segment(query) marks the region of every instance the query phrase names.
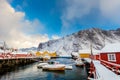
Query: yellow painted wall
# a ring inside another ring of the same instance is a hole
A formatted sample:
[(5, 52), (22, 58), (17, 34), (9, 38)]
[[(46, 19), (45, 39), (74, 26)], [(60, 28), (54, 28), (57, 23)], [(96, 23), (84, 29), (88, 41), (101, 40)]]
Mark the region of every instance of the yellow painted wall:
[(36, 56), (38, 57), (42, 56), (42, 53), (38, 52), (36, 52)]
[(44, 51), (46, 52), (43, 52), (43, 56), (50, 56), (51, 58), (51, 53), (48, 52), (48, 51)]
[(80, 56), (82, 58), (89, 58), (90, 56), (90, 54), (88, 53), (81, 53)]
[(50, 53), (47, 51), (46, 51), (42, 53), (38, 52), (36, 52), (36, 55), (37, 57), (44, 56), (56, 57), (57, 55), (57, 53), (55, 52)]
[(54, 53), (50, 53), (51, 58), (52, 57), (56, 57), (57, 55), (55, 51)]

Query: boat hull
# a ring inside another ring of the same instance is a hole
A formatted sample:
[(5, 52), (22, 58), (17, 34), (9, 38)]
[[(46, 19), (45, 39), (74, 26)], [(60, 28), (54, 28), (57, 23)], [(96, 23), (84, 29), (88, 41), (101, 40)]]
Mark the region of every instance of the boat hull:
[(85, 65), (83, 64), (76, 64), (77, 67), (83, 67)]
[(55, 64), (51, 65), (49, 65), (43, 66), (43, 70), (48, 70), (57, 71), (61, 71), (65, 70), (65, 65), (57, 64), (53, 65)]
[(43, 66), (43, 70), (54, 71), (64, 71), (65, 69), (65, 67), (53, 68), (44, 68)]

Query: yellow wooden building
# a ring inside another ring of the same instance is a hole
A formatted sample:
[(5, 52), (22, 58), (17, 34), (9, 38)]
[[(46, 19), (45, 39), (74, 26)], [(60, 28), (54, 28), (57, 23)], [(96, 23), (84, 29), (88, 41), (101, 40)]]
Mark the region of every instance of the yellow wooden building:
[(90, 58), (90, 53), (81, 53), (79, 54), (81, 58)]
[(55, 52), (53, 52), (49, 54), (51, 55), (49, 56), (53, 57), (57, 57), (57, 53)]
[(49, 51), (39, 52), (40, 51), (36, 52), (36, 56), (39, 57), (46, 57), (44, 56), (56, 57), (57, 55), (57, 53), (55, 52), (47, 52)]
[(92, 51), (88, 50), (79, 50), (79, 54), (81, 58), (90, 58), (90, 52)]

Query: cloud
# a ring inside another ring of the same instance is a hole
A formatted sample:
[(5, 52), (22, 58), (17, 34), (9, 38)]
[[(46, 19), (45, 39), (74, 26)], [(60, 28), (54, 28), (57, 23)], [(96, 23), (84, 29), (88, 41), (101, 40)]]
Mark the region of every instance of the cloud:
[(103, 16), (107, 18), (116, 23), (119, 23), (120, 19), (120, 0), (100, 0), (100, 9)]
[(59, 39), (61, 37), (57, 35), (52, 35), (52, 39)]
[(63, 15), (61, 16), (62, 22), (64, 27), (69, 27), (71, 23), (72, 23), (78, 19), (80, 19), (86, 15), (90, 13), (91, 9), (94, 8), (95, 4), (96, 6), (97, 1), (95, 0), (90, 0), (92, 1), (86, 0), (66, 0), (66, 7), (63, 11)]
[(7, 42), (10, 45), (8, 46), (20, 48), (23, 47), (29, 47), (36, 46), (40, 43), (38, 42), (44, 42), (49, 40), (48, 36), (46, 34), (42, 35), (34, 34), (35, 35), (30, 35), (29, 36), (30, 32), (31, 34), (36, 32), (35, 31), (39, 29), (40, 30), (41, 30), (45, 27), (44, 26), (38, 19), (35, 19), (32, 21), (25, 19), (25, 14), (24, 12), (16, 11), (15, 10), (6, 0), (0, 0), (0, 39)]
[[(95, 22), (94, 23), (97, 21), (100, 21), (97, 23), (101, 23), (101, 25), (104, 19), (104, 23), (111, 22), (109, 23), (116, 24), (120, 24), (119, 22), (120, 20), (120, 0), (65, 0), (65, 4), (67, 5), (63, 8), (63, 10), (61, 18), (63, 30), (65, 28), (69, 29), (70, 27), (74, 27), (74, 25), (78, 23), (81, 24), (85, 22), (86, 22), (87, 25), (87, 21), (86, 15), (88, 18), (89, 19), (87, 20), (92, 20), (93, 19), (92, 18), (93, 18)], [(91, 19), (90, 19), (89, 18), (91, 18)]]

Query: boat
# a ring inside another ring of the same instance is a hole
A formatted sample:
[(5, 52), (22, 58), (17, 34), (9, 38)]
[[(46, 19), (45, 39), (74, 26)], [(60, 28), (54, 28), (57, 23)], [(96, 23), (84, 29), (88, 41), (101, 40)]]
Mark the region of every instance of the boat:
[(79, 58), (79, 54), (77, 52), (73, 52), (71, 53), (72, 59), (77, 60)]
[(73, 67), (69, 65), (65, 65), (65, 69), (70, 70), (72, 70)]
[(46, 65), (42, 67), (43, 70), (54, 71), (64, 71), (65, 69), (65, 65), (63, 64), (48, 64), (50, 65)]
[(81, 67), (85, 65), (79, 57), (75, 62), (75, 65), (79, 67)]
[(41, 68), (46, 65), (48, 65), (48, 63), (41, 63), (37, 65), (37, 68)]
[(57, 61), (52, 61), (47, 63), (49, 64), (42, 67), (43, 70), (47, 70), (52, 71), (50, 70), (55, 71), (64, 71), (65, 69), (65, 65), (63, 64), (61, 64)]

